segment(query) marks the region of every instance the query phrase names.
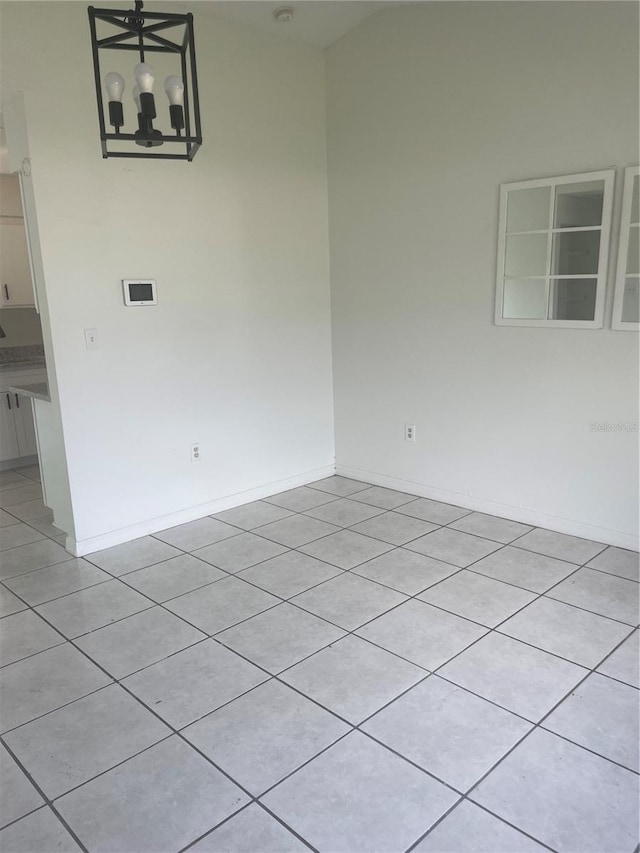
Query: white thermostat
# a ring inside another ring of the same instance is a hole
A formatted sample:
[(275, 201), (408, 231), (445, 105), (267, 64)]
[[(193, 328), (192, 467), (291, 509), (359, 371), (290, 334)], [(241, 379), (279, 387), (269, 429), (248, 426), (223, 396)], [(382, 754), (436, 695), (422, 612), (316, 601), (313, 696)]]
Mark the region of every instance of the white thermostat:
[(134, 280), (122, 280), (124, 299), (125, 306), (142, 306), (157, 305), (156, 281), (149, 279), (136, 279)]

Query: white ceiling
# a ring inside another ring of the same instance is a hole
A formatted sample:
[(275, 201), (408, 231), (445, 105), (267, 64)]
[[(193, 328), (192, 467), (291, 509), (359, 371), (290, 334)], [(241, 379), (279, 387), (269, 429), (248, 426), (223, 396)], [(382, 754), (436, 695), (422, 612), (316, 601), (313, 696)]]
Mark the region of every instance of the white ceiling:
[[(320, 48), (326, 48), (363, 20), (380, 9), (398, 4), (397, 0), (294, 0), (290, 3), (285, 0), (210, 0), (210, 2), (192, 4), (197, 8), (199, 6), (207, 8), (224, 17), (270, 34), (305, 43)], [(274, 11), (283, 6), (290, 6), (294, 11), (293, 19), (288, 22), (277, 22), (273, 16)]]

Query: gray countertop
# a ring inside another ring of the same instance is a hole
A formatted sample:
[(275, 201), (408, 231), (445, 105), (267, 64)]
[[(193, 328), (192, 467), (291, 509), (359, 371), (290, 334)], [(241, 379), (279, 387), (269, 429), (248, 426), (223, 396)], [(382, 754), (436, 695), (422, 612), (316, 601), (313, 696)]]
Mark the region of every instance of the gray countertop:
[(20, 385), (14, 385), (9, 388), (9, 392), (46, 401), (51, 402), (48, 385), (48, 382), (39, 382)]
[(45, 369), (45, 364), (43, 359), (29, 359), (31, 360), (26, 360), (11, 362), (0, 363), (0, 375), (4, 373), (10, 373), (25, 370), (41, 370)]

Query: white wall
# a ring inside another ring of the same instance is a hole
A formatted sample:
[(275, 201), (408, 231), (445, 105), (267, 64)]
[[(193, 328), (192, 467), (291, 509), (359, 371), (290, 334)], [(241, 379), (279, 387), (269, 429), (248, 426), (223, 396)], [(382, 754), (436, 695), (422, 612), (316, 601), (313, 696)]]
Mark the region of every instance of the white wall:
[[(376, 14), (338, 42), (327, 53), (328, 145), (337, 471), (571, 533), (637, 548), (638, 510), (638, 434), (631, 432), (591, 432), (590, 422), (638, 422), (638, 335), (625, 332), (497, 327), (492, 323), (499, 186), (503, 182), (628, 165), (638, 158), (638, 8), (633, 3), (446, 3), (410, 4)], [(402, 440), (405, 421), (417, 424), (416, 445)]]
[[(281, 481), (304, 481), (331, 469), (334, 459), (332, 415), (323, 59), (319, 50), (282, 42), (213, 17), (209, 4), (194, 4), (205, 144), (192, 164), (100, 159), (86, 5), (53, 2), (3, 3), (3, 98), (24, 90), (53, 349), (78, 550), (84, 552), (202, 514), (247, 490), (278, 491)], [(121, 277), (156, 277), (159, 306), (134, 310), (122, 306)], [(84, 328), (97, 327), (100, 349), (89, 352), (84, 348)], [(203, 460), (191, 464), (188, 446), (199, 440)]]

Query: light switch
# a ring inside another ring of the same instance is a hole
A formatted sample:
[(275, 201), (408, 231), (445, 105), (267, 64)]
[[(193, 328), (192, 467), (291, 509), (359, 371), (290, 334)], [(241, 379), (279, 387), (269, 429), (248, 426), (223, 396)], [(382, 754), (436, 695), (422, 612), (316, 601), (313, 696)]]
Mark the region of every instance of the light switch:
[(85, 341), (85, 345), (87, 350), (94, 350), (98, 349), (97, 329), (93, 328), (84, 330)]

